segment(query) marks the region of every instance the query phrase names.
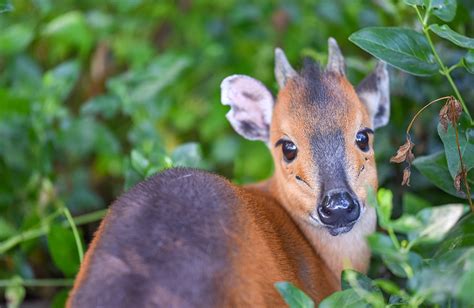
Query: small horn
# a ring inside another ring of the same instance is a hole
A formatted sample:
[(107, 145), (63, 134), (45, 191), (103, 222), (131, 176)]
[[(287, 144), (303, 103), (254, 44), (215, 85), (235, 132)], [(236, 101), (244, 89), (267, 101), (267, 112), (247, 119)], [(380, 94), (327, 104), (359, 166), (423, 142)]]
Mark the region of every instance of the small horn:
[(337, 73), (343, 76), (345, 75), (345, 63), (344, 58), (341, 52), (336, 40), (332, 37), (328, 39), (328, 56), (327, 71), (329, 71)]
[(276, 47), (275, 52), (275, 76), (280, 88), (283, 88), (288, 80), (296, 76), (297, 76), (297, 74), (288, 61), (288, 60), (282, 49)]

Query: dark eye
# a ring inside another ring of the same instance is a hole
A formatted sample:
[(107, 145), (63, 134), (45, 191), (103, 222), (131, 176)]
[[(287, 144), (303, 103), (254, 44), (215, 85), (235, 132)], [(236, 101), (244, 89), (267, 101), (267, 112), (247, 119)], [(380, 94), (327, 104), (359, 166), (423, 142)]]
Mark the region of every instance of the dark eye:
[(292, 161), (296, 158), (297, 154), (297, 148), (295, 144), (293, 142), (289, 141), (283, 141), (282, 144), (282, 150), (284, 157), (287, 162), (291, 162)]
[(369, 138), (368, 133), (364, 131), (361, 131), (357, 133), (356, 138), (356, 142), (357, 146), (363, 151), (366, 152), (369, 150)]

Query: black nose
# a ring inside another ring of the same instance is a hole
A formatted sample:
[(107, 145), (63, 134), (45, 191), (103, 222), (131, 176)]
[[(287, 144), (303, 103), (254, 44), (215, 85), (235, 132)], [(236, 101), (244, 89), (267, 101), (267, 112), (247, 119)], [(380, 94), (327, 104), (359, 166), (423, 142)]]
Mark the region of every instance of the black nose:
[(328, 192), (323, 199), (322, 203), (318, 207), (318, 214), (321, 221), (326, 225), (333, 227), (341, 227), (349, 225), (357, 220), (360, 214), (360, 204), (353, 198), (348, 191), (334, 190)]

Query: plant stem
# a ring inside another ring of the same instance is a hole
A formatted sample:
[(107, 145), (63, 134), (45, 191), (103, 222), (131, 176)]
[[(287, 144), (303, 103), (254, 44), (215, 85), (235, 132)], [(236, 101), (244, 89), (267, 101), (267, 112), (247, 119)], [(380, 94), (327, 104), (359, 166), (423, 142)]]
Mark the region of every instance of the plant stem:
[(66, 206), (62, 204), (61, 206), (65, 216), (72, 230), (75, 240), (79, 257), (80, 263), (82, 263), (83, 259), (84, 253), (80, 236), (77, 228), (69, 210)]
[(400, 250), (401, 248), (401, 246), (397, 238), (393, 229), (394, 228), (388, 227), (387, 230), (388, 234), (397, 250)]
[[(49, 231), (49, 222), (60, 215), (62, 211), (58, 211), (45, 218), (48, 222), (39, 227), (28, 230), (15, 235), (4, 241), (0, 243), (0, 255), (4, 253), (22, 242), (37, 238), (47, 234)], [(73, 222), (74, 222), (76, 226), (100, 220), (105, 214), (107, 210), (103, 209), (73, 218)], [(70, 224), (65, 224), (65, 227), (70, 227)]]
[(69, 279), (23, 279), (19, 280), (11, 279), (7, 279), (5, 280), (0, 280), (0, 287), (7, 287), (11, 286), (20, 285), (27, 287), (65, 287), (72, 286), (75, 280)]
[(412, 119), (408, 126), (406, 132), (408, 136), (410, 131), (413, 124), (419, 115), (426, 109), (433, 104), (437, 102), (442, 100), (446, 100), (452, 97), (453, 96), (446, 96), (434, 100), (427, 104), (418, 111)]
[(423, 27), (423, 32), (426, 38), (438, 64), (440, 68), (440, 73), (446, 77), (462, 106), (464, 111), (473, 125), (473, 120), (470, 114), (469, 110), (462, 97), (450, 74), (450, 70), (445, 66), (435, 48), (429, 33), (429, 28), (428, 24), (429, 12), (430, 8), (428, 8), (425, 14), (425, 18), (422, 18), (417, 6), (414, 7), (417, 13), (418, 18), (421, 23)]

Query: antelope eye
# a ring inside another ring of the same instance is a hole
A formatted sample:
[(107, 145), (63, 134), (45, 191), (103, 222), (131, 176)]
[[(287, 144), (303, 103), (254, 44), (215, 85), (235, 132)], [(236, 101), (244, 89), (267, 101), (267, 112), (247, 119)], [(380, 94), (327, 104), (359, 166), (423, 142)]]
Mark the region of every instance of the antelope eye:
[(356, 143), (357, 145), (362, 151), (367, 152), (369, 149), (369, 138), (368, 133), (364, 131), (361, 131), (357, 133), (356, 138)]
[(295, 144), (293, 142), (289, 141), (283, 141), (282, 144), (282, 151), (286, 162), (290, 162), (294, 160), (296, 158), (297, 154), (297, 148)]

